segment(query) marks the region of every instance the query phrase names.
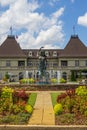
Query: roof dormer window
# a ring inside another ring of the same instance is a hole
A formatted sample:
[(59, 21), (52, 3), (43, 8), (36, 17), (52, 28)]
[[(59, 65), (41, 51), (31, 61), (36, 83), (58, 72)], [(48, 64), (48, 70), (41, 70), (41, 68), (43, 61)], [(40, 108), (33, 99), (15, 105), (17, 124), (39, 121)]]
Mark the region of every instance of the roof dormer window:
[(49, 52), (47, 51), (45, 51), (45, 55), (48, 57), (49, 56)]
[(29, 56), (32, 57), (32, 51), (29, 51)]
[(53, 51), (53, 56), (56, 57), (57, 56), (57, 52), (55, 51)]

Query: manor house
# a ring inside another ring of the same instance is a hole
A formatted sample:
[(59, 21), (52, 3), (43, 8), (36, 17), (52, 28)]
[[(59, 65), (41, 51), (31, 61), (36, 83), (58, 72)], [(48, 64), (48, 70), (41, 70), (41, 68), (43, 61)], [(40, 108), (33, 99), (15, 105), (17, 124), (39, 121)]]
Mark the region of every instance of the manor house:
[[(45, 49), (45, 53), (47, 57), (47, 68), (46, 72), (49, 79), (54, 78), (55, 78), (59, 79), (63, 77), (65, 79), (69, 81), (72, 77), (73, 75), (75, 79), (77, 79), (81, 76), (83, 76), (85, 79), (87, 76), (87, 48), (77, 35), (72, 35), (69, 41), (64, 49)], [(39, 49), (22, 49), (18, 43), (13, 35), (8, 35), (6, 39), (0, 46), (0, 80), (1, 78), (2, 80), (6, 73), (7, 72), (14, 81), (17, 81), (23, 78), (31, 78), (38, 79), (39, 75), (38, 65), (39, 63)]]

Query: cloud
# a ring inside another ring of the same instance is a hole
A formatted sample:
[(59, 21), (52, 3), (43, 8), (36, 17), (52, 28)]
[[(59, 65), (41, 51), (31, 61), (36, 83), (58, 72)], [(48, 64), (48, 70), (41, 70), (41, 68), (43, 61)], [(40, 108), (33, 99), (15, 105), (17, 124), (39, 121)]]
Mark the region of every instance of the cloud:
[(4, 35), (4, 32), (6, 37), (6, 31), (8, 35), (9, 33), (9, 29), (11, 25), (12, 25), (15, 30), (15, 33), (19, 32), (19, 35), (17, 40), (20, 44), (22, 48), (40, 48), (42, 45), (47, 48), (48, 47), (53, 48), (58, 47), (59, 49), (61, 45), (60, 42), (63, 42), (64, 36), (63, 27), (63, 23), (60, 19), (60, 16), (63, 15), (64, 11), (64, 7), (62, 7), (54, 12), (48, 16), (45, 15), (44, 12), (40, 12), (40, 13), (36, 10), (39, 8), (40, 10), (40, 3), (37, 2), (37, 0), (32, 0), (31, 2), (26, 0), (13, 0), (13, 4), (10, 0), (6, 4), (4, 0), (3, 2), (0, 0), (0, 4), (4, 5), (2, 6), (9, 5), (9, 8), (1, 14), (0, 19), (0, 34), (3, 33)]
[(11, 4), (17, 0), (0, 0), (1, 7), (2, 6), (6, 6)]
[(78, 24), (83, 26), (87, 27), (87, 14), (86, 12), (83, 16), (79, 16), (78, 20)]
[(61, 8), (52, 14), (52, 15), (54, 19), (58, 19), (63, 13), (64, 11), (64, 7), (61, 7)]
[(49, 3), (50, 6), (54, 6), (56, 2), (59, 2), (61, 0), (50, 0)]

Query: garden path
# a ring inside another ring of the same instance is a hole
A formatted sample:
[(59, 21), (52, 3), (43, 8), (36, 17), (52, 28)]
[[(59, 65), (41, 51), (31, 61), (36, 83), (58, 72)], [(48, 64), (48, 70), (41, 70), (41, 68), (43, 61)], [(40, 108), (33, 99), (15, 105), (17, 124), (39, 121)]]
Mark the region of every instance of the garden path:
[(36, 102), (35, 104), (33, 113), (30, 119), (29, 118), (29, 123), (27, 124), (32, 125), (55, 125), (55, 117), (52, 104), (51, 99), (51, 97), (50, 92), (46, 91), (40, 91), (37, 93), (37, 97)]

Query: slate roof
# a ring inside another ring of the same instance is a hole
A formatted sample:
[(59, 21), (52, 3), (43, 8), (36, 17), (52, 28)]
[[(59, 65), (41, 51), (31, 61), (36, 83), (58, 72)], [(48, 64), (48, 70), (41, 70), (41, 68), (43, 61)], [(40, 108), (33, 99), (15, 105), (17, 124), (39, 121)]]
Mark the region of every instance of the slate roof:
[(76, 34), (75, 36), (71, 36), (71, 37), (68, 43), (64, 49), (63, 49), (62, 53), (60, 53), (59, 57), (87, 57), (87, 48), (79, 38)]
[(22, 57), (22, 58), (27, 56), (24, 54), (24, 53), (15, 39), (15, 37), (13, 36), (8, 36), (5, 41), (1, 44), (0, 49), (0, 57)]
[[(69, 41), (64, 49), (45, 49), (45, 51), (48, 51), (49, 55), (47, 58), (53, 58), (64, 57), (62, 58), (72, 57), (70, 58), (79, 57), (87, 57), (87, 48), (79, 38), (77, 35), (73, 35), (73, 37), (72, 35)], [(8, 36), (5, 41), (1, 44), (0, 49), (0, 57), (10, 57), (8, 58), (14, 57), (25, 58), (23, 57), (28, 58), (28, 57), (31, 58), (38, 58), (37, 52), (38, 54), (39, 49), (21, 49), (21, 48), (15, 39), (15, 37), (13, 36)], [(56, 50), (57, 54), (57, 55), (58, 56), (54, 57), (53, 54)], [(32, 51), (32, 56), (29, 56), (29, 52)]]

